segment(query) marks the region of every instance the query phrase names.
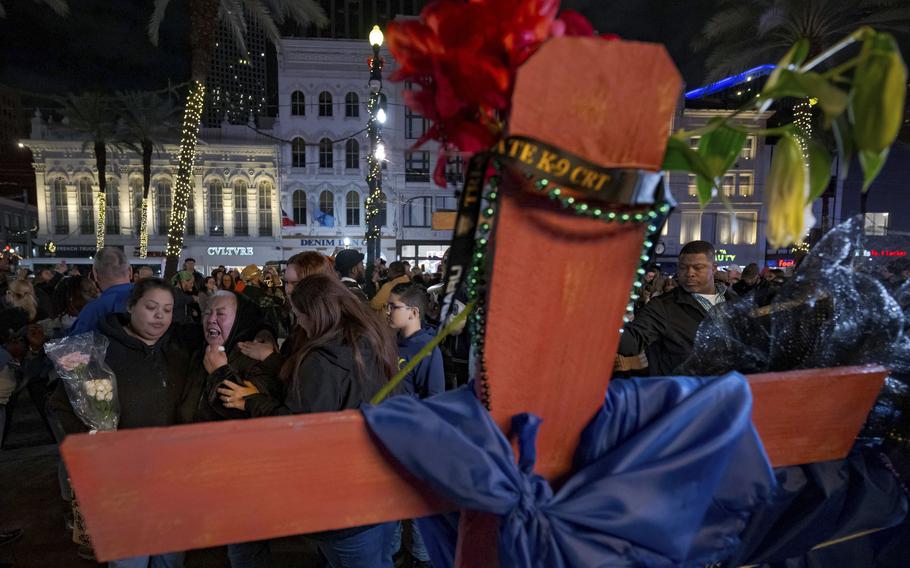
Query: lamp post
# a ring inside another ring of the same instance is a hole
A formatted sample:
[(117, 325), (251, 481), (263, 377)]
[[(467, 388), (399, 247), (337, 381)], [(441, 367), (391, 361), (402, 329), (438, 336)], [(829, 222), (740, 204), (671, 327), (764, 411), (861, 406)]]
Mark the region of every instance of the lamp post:
[(365, 202), (366, 216), (366, 231), (365, 240), (367, 251), (367, 284), (371, 282), (375, 262), (380, 257), (381, 235), (381, 224), (380, 213), (382, 186), (381, 164), (386, 158), (386, 150), (381, 139), (381, 125), (386, 121), (385, 96), (382, 92), (382, 69), (383, 61), (380, 55), (380, 49), (383, 42), (383, 34), (378, 25), (374, 25), (369, 35), (369, 41), (372, 47), (373, 56), (369, 59), (370, 75), (369, 83), (370, 93), (368, 108), (369, 119), (367, 128), (370, 144), (370, 149), (367, 159), (368, 171), (366, 179), (370, 193)]

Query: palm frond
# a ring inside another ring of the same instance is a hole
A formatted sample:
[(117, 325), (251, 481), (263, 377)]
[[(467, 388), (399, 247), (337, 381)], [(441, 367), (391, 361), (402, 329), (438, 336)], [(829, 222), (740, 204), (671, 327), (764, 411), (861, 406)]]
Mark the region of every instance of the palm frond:
[(115, 138), (119, 144), (141, 155), (143, 142), (148, 141), (160, 155), (164, 150), (163, 141), (168, 138), (175, 138), (177, 133), (178, 117), (179, 108), (173, 104), (170, 99), (161, 97), (154, 93), (134, 91), (117, 92), (118, 108), (121, 119), (118, 123)]
[(259, 0), (245, 0), (244, 4), (251, 17), (252, 21), (260, 26), (263, 30), (267, 40), (277, 46), (280, 42), (281, 35), (276, 22), (277, 18), (275, 16), (264, 3)]
[(68, 16), (70, 11), (67, 0), (34, 0), (46, 5), (59, 16), (64, 17)]
[(242, 0), (221, 0), (219, 7), (218, 17), (220, 22), (227, 26), (234, 36), (240, 54), (245, 55), (247, 51), (245, 38), (248, 30), (246, 19), (244, 13), (244, 8)]
[(325, 27), (328, 23), (328, 19), (320, 4), (314, 0), (261, 0), (269, 4), (272, 13), (276, 15), (276, 20), (279, 24), (288, 19), (302, 25), (307, 25), (311, 24), (320, 28)]
[(149, 38), (152, 44), (156, 46), (158, 45), (160, 27), (162, 23), (167, 8), (171, 0), (154, 0), (154, 5), (153, 12), (149, 20), (148, 29)]

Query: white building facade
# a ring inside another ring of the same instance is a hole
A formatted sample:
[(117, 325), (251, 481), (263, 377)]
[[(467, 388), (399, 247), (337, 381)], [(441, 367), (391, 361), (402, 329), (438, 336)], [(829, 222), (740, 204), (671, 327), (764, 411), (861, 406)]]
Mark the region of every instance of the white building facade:
[[(365, 254), (364, 238), (366, 225), (364, 202), (368, 194), (366, 158), (370, 149), (366, 129), (368, 119), (370, 45), (364, 40), (285, 38), (282, 43), (278, 59), (279, 114), (272, 133), (282, 140), (280, 178), (282, 206), (289, 220), (282, 229), (285, 246), (331, 254), (337, 248), (356, 248)], [(431, 180), (437, 157), (437, 144), (429, 143), (416, 150), (410, 149), (428, 128), (427, 121), (406, 109), (401, 96), (404, 85), (385, 80), (383, 90), (387, 98), (386, 121), (382, 126), (382, 137), (388, 159), (381, 172), (384, 205), (381, 209), (381, 255), (388, 260), (400, 258), (434, 269), (450, 241), (451, 230), (432, 230), (433, 212), (456, 210), (455, 185), (439, 188)], [(395, 70), (395, 63), (388, 51), (383, 51), (384, 65), (383, 76), (387, 78)]]
[[(219, 265), (242, 267), (251, 263), (261, 264), (288, 256), (281, 246), (281, 223), (278, 180), (278, 146), (244, 126), (223, 125), (218, 129), (203, 129), (200, 135), (194, 172), (194, 185), (181, 258), (193, 257), (206, 272)], [(96, 237), (98, 174), (90, 147), (83, 150), (83, 141), (58, 138), (39, 115), (33, 120), (31, 139), (21, 141), (32, 150), (36, 178), (39, 243), (53, 242), (56, 257), (87, 258), (94, 254)], [(129, 151), (108, 150), (105, 223), (106, 227), (106, 245), (122, 248), (129, 259), (138, 258), (140, 213), (143, 188), (141, 157)], [(174, 198), (179, 147), (175, 144), (165, 144), (164, 151), (153, 155), (147, 224), (149, 231), (148, 257), (151, 262), (164, 257), (169, 217)]]

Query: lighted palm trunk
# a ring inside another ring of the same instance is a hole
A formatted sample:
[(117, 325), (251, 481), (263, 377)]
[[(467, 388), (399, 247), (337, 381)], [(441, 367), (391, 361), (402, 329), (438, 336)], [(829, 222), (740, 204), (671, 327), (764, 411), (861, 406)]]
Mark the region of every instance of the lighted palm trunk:
[(182, 123), (180, 151), (178, 158), (178, 168), (173, 203), (169, 219), (167, 245), (166, 253), (167, 257), (165, 272), (166, 277), (170, 277), (176, 270), (183, 243), (188, 201), (191, 197), (193, 183), (192, 179), (198, 133), (200, 125), (204, 101), (205, 85), (199, 80), (193, 82), (189, 93)]
[[(492, 273), (487, 294), (480, 394), (502, 428), (515, 413), (531, 412), (544, 419), (537, 443), (536, 471), (556, 483), (571, 471), (571, 459), (582, 429), (602, 404), (610, 378), (619, 331), (641, 257), (645, 233), (654, 231), (642, 209), (604, 202), (591, 193), (542, 195), (540, 189), (563, 178), (597, 190), (597, 172), (590, 168), (576, 175), (545, 156), (543, 143), (599, 167), (658, 172), (680, 86), (679, 76), (662, 47), (632, 42), (602, 42), (597, 39), (568, 38), (550, 41), (519, 71), (508, 135), (537, 140), (514, 154), (514, 160), (553, 174), (546, 184), (530, 181), (506, 165), (490, 245)], [(358, 411), (349, 411), (69, 437), (61, 448), (100, 560), (204, 547), (423, 516), (454, 509), (405, 472), (376, 445)], [(785, 465), (844, 457), (882, 383), (883, 370), (848, 369), (754, 376), (754, 422), (774, 465)], [(496, 565), (496, 518), (463, 512), (457, 564), (472, 568)], [(473, 235), (470, 225), (460, 223), (455, 232)], [(547, 269), (528, 272), (539, 264)]]

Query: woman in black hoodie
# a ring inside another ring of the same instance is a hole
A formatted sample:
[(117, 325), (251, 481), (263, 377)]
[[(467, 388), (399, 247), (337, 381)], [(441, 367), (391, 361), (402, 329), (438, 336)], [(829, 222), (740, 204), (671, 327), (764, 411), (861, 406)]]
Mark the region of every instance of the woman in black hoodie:
[[(179, 334), (177, 329), (171, 329), (174, 303), (173, 289), (158, 278), (146, 278), (135, 285), (127, 304), (127, 315), (112, 314), (100, 322), (99, 331), (109, 339), (105, 360), (116, 375), (120, 415), (118, 429), (165, 426), (177, 424), (185, 421), (179, 410), (187, 391), (192, 337), (188, 334)], [(82, 432), (89, 430), (75, 414), (60, 382), (50, 404), (67, 434)], [(110, 568), (146, 566), (150, 564), (172, 567), (182, 567), (184, 553), (180, 552), (147, 557), (133, 558), (110, 562)]]
[[(357, 408), (371, 399), (397, 370), (397, 348), (390, 329), (369, 307), (354, 296), (336, 277), (317, 274), (303, 279), (295, 286), (290, 298), (300, 335), (299, 346), (282, 367), (281, 376), (287, 383), (288, 394), (284, 402), (264, 394), (251, 384), (243, 386), (228, 380), (218, 392), (225, 407), (246, 411), (253, 417), (274, 415), (337, 411)], [(394, 528), (394, 523), (326, 532), (317, 536), (320, 548), (333, 568), (392, 568), (390, 542)]]

